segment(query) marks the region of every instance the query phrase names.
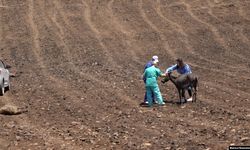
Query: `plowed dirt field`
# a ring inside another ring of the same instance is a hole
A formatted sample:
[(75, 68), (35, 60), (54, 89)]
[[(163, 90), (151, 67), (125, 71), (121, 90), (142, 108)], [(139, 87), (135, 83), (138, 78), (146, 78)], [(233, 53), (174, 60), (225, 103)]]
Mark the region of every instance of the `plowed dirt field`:
[[(119, 149), (147, 149), (151, 150), (170, 149), (204, 150), (227, 149), (229, 145), (250, 145), (250, 19), (250, 0), (244, 0), (80, 0), (0, 0), (0, 58), (12, 66), (11, 72), (16, 73), (16, 77), (11, 78), (11, 90), (4, 95), (0, 97), (0, 105), (12, 104), (29, 110), (19, 115), (0, 115), (0, 149), (44, 150)], [(182, 57), (191, 67), (193, 72), (199, 76), (198, 99), (196, 103), (176, 104), (178, 100), (177, 90), (171, 82), (165, 84), (159, 83), (160, 89), (167, 104), (163, 107), (155, 106), (151, 108), (141, 107), (140, 104), (143, 100), (145, 91), (143, 82), (140, 78), (145, 64), (154, 55), (158, 55), (160, 61), (159, 68), (163, 71), (175, 62), (176, 57)]]

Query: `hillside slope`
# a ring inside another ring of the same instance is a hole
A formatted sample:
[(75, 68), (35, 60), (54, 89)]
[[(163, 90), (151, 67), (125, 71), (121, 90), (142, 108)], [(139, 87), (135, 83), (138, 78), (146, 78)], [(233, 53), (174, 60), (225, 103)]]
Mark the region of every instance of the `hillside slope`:
[[(27, 107), (28, 112), (20, 115), (12, 116), (0, 115), (0, 149), (98, 149), (226, 149), (230, 144), (241, 145), (250, 145), (250, 87), (250, 8), (250, 1), (244, 0), (91, 0), (0, 0), (0, 57), (12, 66), (11, 72), (16, 72), (16, 77), (11, 79), (11, 90), (0, 98), (0, 105), (11, 104), (21, 107)], [(144, 83), (140, 78), (145, 64), (154, 55), (158, 55), (160, 62), (159, 68), (163, 71), (175, 62), (176, 57), (182, 57), (192, 68), (193, 72), (199, 76), (198, 103), (190, 103), (180, 106), (175, 103), (178, 99), (177, 91), (172, 83), (159, 84), (164, 98), (168, 103), (163, 107), (144, 108), (139, 106), (144, 97)]]

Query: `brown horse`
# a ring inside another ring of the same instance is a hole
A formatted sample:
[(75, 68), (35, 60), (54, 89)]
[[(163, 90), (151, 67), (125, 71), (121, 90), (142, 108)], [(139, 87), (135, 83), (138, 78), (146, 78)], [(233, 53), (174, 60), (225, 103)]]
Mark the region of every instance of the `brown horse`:
[(185, 102), (187, 101), (185, 97), (185, 90), (189, 89), (190, 87), (193, 94), (193, 100), (195, 103), (197, 99), (196, 95), (197, 96), (198, 77), (196, 75), (192, 74), (185, 74), (178, 76), (180, 77), (175, 77), (170, 73), (168, 73), (168, 76), (169, 78), (176, 87), (178, 91), (179, 94), (180, 104), (182, 103), (181, 99), (184, 98)]

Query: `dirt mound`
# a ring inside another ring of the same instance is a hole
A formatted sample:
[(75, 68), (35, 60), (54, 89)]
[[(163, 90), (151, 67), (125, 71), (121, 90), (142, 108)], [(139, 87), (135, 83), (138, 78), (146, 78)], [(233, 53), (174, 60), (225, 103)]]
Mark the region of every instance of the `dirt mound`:
[(21, 108), (17, 108), (19, 107), (13, 105), (7, 104), (8, 105), (4, 105), (4, 106), (0, 108), (0, 114), (7, 115), (17, 115), (28, 111), (26, 110)]
[[(250, 108), (249, 90), (250, 82), (250, 63), (249, 59), (250, 35), (250, 2), (246, 0), (237, 1), (233, 0), (167, 0), (163, 1), (141, 0), (120, 1), (110, 0), (48, 0), (42, 1), (28, 0), (18, 1), (0, 0), (0, 57), (6, 61), (18, 75), (11, 80), (11, 89), (0, 99), (1, 103), (13, 103), (17, 106), (28, 106), (29, 112), (14, 116), (8, 116), (0, 115), (0, 134), (3, 141), (13, 141), (7, 146), (11, 149), (138, 149), (225, 149), (231, 144), (238, 145), (250, 145)], [(199, 86), (197, 103), (190, 103), (180, 106), (176, 104), (178, 97), (175, 87), (171, 84), (160, 84), (160, 88), (167, 105), (163, 107), (144, 108), (139, 105), (142, 101), (144, 96), (144, 84), (140, 78), (144, 65), (153, 55), (158, 55), (162, 71), (175, 62), (176, 57), (182, 57), (191, 67), (193, 72), (199, 76)]]

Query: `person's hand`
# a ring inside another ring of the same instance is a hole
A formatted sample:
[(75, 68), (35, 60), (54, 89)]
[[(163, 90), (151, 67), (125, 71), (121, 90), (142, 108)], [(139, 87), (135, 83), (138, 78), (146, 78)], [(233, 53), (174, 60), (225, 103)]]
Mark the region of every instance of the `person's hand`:
[(166, 77), (166, 74), (162, 73), (164, 74), (161, 74), (161, 77)]

